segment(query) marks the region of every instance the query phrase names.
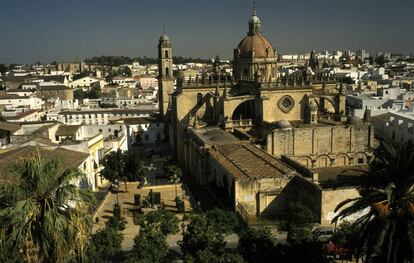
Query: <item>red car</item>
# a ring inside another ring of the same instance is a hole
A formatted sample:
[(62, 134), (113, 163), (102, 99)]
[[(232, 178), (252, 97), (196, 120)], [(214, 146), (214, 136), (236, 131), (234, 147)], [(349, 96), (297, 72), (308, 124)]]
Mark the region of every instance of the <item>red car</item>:
[(342, 258), (345, 257), (352, 257), (352, 253), (353, 254), (351, 249), (342, 247), (335, 244), (334, 243), (331, 239), (327, 244), (324, 245), (324, 248), (328, 256), (329, 255), (334, 256), (338, 256)]

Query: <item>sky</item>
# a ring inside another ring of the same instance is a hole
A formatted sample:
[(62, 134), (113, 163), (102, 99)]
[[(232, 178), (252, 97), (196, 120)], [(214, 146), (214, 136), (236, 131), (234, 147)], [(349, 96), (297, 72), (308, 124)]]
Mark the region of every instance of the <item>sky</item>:
[[(233, 50), (248, 31), (248, 24), (253, 4), (248, 0), (67, 0), (0, 0), (0, 63), (26, 63), (79, 60), (88, 57), (104, 55), (121, 55), (135, 57), (141, 56), (154, 57), (158, 54), (156, 47), (164, 26), (173, 43), (173, 53), (178, 56), (210, 58), (218, 55), (222, 58), (231, 59)], [(372, 53), (383, 51), (395, 53), (414, 53), (414, 0), (256, 0), (257, 14), (261, 20), (263, 33), (276, 48), (279, 53), (303, 53), (312, 50), (351, 50), (364, 49)]]

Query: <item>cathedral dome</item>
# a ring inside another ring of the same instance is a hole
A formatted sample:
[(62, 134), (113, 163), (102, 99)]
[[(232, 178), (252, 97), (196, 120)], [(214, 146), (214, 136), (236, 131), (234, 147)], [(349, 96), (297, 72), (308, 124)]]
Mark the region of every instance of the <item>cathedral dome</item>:
[(275, 58), (275, 52), (273, 48), (271, 43), (260, 33), (256, 33), (256, 34), (246, 36), (239, 44), (238, 47), (239, 52), (240, 50), (240, 57), (251, 57), (251, 52), (254, 51), (254, 57), (257, 58)]

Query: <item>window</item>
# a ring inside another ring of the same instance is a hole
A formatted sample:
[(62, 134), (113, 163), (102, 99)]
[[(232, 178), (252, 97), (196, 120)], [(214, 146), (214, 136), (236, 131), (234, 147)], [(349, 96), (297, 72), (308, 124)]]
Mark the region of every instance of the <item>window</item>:
[(166, 72), (166, 74), (165, 74), (168, 79), (170, 76), (169, 69), (167, 66), (165, 70)]
[(102, 129), (99, 129), (99, 132), (102, 132)]
[(364, 158), (358, 158), (357, 162), (358, 160), (358, 164), (363, 164), (364, 162)]
[(165, 52), (165, 58), (168, 58), (169, 56), (167, 49)]
[(294, 105), (294, 101), (291, 96), (285, 95), (287, 96), (283, 96), (279, 101), (279, 107), (283, 112), (287, 113), (291, 111), (293, 109)]

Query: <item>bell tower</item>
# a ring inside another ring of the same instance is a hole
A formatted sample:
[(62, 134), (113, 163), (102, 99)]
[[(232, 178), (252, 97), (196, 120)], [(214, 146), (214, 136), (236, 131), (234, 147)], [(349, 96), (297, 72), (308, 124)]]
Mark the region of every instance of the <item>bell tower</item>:
[(170, 39), (164, 32), (161, 36), (159, 40), (158, 49), (158, 67), (159, 73), (158, 77), (159, 89), (159, 111), (162, 118), (168, 118), (169, 113), (171, 105), (171, 95), (174, 90), (173, 65), (172, 47)]

